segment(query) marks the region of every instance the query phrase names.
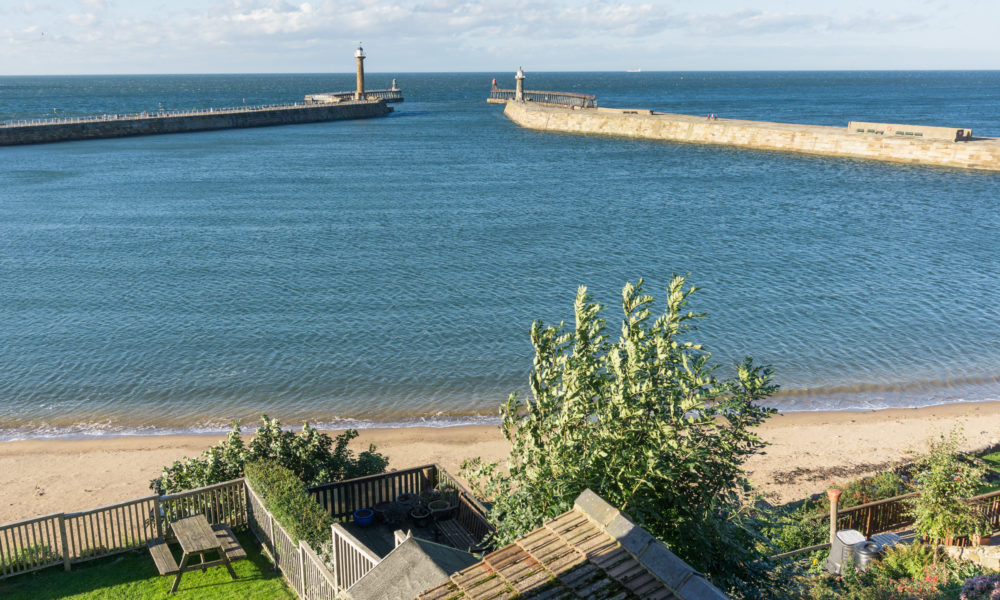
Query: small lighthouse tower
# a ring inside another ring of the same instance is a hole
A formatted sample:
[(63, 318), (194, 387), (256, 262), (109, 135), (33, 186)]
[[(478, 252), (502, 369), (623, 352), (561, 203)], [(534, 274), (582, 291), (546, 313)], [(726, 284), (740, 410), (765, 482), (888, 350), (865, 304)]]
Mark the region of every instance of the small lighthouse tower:
[(516, 81), (515, 100), (519, 102), (523, 102), (524, 84), (525, 75), (522, 67), (519, 68), (516, 74)]
[(364, 77), (364, 69), (363, 62), (366, 56), (360, 43), (355, 53), (355, 55), (357, 66), (357, 83), (355, 95), (355, 100), (362, 100), (365, 98)]

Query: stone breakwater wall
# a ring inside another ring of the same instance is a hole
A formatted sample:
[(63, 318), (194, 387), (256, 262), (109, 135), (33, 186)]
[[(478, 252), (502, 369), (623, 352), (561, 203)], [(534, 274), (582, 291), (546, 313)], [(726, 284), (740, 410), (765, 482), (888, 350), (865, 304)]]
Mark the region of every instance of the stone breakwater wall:
[(961, 142), (914, 137), (886, 136), (853, 132), (845, 128), (724, 119), (710, 120), (704, 117), (653, 112), (649, 110), (611, 109), (573, 109), (527, 102), (507, 102), (504, 115), (523, 127), (540, 130), (587, 134), (597, 134), (705, 144), (717, 144), (757, 149), (782, 151), (972, 169), (1000, 171), (1000, 138), (976, 138)]
[(170, 115), (158, 115), (90, 120), (75, 122), (42, 123), (10, 126), (0, 126), (0, 145), (15, 145), (45, 143), (89, 139), (177, 133), (237, 128), (244, 128), (377, 117), (390, 113), (393, 109), (380, 100), (376, 101), (331, 104), (295, 105), (240, 110), (208, 111)]

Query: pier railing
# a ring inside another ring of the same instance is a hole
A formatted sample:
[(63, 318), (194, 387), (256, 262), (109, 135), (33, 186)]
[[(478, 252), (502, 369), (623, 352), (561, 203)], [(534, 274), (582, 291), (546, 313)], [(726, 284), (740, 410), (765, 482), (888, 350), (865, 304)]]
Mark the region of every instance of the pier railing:
[[(581, 108), (597, 108), (597, 103), (595, 95), (562, 92), (527, 90), (523, 92), (523, 100), (532, 102), (568, 106), (573, 106)], [(514, 100), (516, 96), (516, 91), (511, 89), (492, 89), (490, 95), (490, 99), (501, 100)]]
[[(387, 103), (402, 102), (403, 100), (402, 90), (397, 88), (379, 90), (365, 90), (365, 97), (368, 99), (381, 99)], [(336, 92), (331, 92), (312, 94), (306, 96), (307, 102), (326, 102), (328, 98), (335, 98), (340, 102), (353, 99), (355, 95), (355, 91), (340, 91)]]
[(119, 113), (91, 116), (44, 118), (0, 121), (0, 128), (9, 127), (38, 126), (80, 123), (96, 123), (100, 122), (156, 119), (172, 117), (243, 113), (281, 109), (308, 108), (316, 107), (316, 103), (304, 102), (256, 105), (201, 109), (173, 110), (163, 109), (124, 114)]

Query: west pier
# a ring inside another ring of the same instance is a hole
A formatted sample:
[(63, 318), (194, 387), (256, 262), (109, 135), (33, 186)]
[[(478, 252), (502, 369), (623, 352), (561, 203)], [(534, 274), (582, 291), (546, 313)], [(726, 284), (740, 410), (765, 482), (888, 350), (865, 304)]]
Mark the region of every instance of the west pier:
[(524, 90), (524, 72), (518, 69), (515, 89), (492, 89), (488, 102), (505, 104), (504, 114), (520, 126), (538, 130), (572, 133), (617, 136), (688, 143), (724, 145), (762, 150), (778, 151), (991, 171), (1000, 171), (1000, 138), (975, 136), (969, 127), (947, 127), (850, 121), (846, 127), (823, 126), (720, 118), (714, 115), (696, 116), (658, 112), (647, 109), (612, 108), (598, 107), (595, 96), (573, 93)]
[(404, 97), (393, 81), (392, 89), (364, 91), (364, 50), (359, 46), (355, 54), (357, 66), (357, 89), (353, 91), (307, 95), (303, 102), (259, 106), (201, 109), (181, 111), (172, 110), (71, 118), (39, 119), (16, 121), (0, 121), (0, 146), (46, 143), (79, 140), (178, 133), (226, 129), (260, 127), (378, 117), (394, 112), (387, 102), (401, 102)]

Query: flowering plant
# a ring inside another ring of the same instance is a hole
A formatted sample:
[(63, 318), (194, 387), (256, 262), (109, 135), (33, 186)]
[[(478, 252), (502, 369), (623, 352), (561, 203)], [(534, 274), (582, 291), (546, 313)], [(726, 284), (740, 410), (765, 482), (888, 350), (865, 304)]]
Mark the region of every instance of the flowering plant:
[(960, 593), (959, 600), (1000, 600), (1000, 575), (977, 575), (966, 580)]
[(981, 525), (981, 513), (965, 500), (974, 496), (985, 472), (981, 467), (961, 461), (958, 447), (964, 438), (957, 427), (949, 435), (928, 443), (928, 452), (917, 461), (916, 491), (918, 495), (908, 500), (910, 514), (914, 519), (914, 530), (934, 543), (934, 564), (937, 560), (937, 545), (944, 538), (974, 534)]

